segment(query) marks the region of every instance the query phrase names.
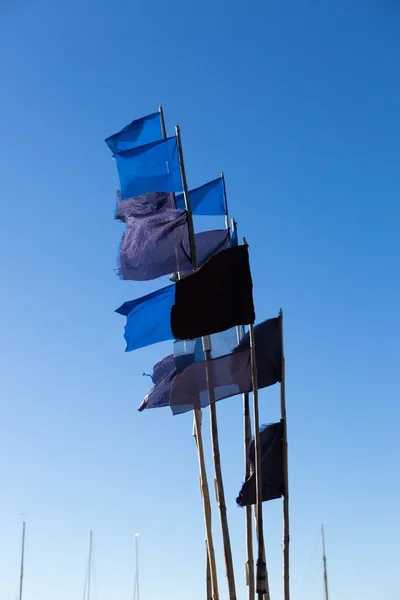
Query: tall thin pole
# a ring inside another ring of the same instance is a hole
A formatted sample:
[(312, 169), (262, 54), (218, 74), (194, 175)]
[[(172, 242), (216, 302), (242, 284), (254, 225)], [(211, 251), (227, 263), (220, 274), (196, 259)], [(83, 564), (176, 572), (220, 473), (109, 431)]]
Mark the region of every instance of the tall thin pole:
[(264, 596), (269, 600), (269, 587), (264, 542), (263, 522), (262, 501), (262, 480), (261, 457), (260, 427), (259, 422), (258, 388), (255, 346), (254, 325), (249, 323), (250, 350), (251, 360), (251, 368), (253, 395), (254, 433), (255, 455), (256, 491), (257, 540), (258, 544), (257, 572), (256, 573), (256, 591), (259, 600), (263, 600)]
[(161, 127), (162, 138), (165, 139), (166, 139), (167, 135), (166, 134), (166, 129), (164, 117), (163, 108), (161, 104), (159, 106), (160, 123)]
[(228, 205), (226, 187), (224, 173), (221, 173), (222, 184), (223, 188), (223, 192), (225, 208), (225, 226), (229, 234), (230, 234), (229, 217)]
[(206, 546), (206, 596), (207, 600), (212, 600), (212, 588), (211, 575), (209, 558), (207, 540), (205, 544)]
[(26, 524), (24, 520), (22, 530), (22, 541), (21, 558), (20, 579), (19, 600), (22, 600), (23, 585), (24, 567), (25, 544), (25, 538)]
[(139, 534), (135, 532), (135, 559), (136, 565), (135, 584), (136, 600), (140, 600), (139, 581), (139, 561), (138, 544), (138, 540)]
[[(253, 540), (252, 515), (252, 506), (248, 504), (245, 508), (246, 538), (246, 562), (245, 566), (246, 578), (246, 584), (248, 587), (248, 600), (254, 600), (255, 596), (254, 563)], [(242, 394), (243, 404), (243, 426), (244, 434), (243, 438), (244, 446), (245, 480), (246, 482), (251, 474), (251, 465), (248, 452), (251, 439), (250, 401), (248, 393)], [(236, 327), (237, 335), (237, 341), (240, 342), (244, 335), (244, 326)], [(231, 230), (233, 235), (237, 230), (237, 224), (235, 220), (231, 218)], [(227, 202), (226, 209), (227, 211)]]
[[(202, 340), (205, 359), (206, 376), (208, 395), (210, 410), (210, 423), (215, 477), (214, 482), (216, 499), (219, 510), (223, 542), (225, 565), (229, 596), (230, 600), (236, 600), (236, 594), (235, 579), (231, 546), (229, 529), (227, 517), (227, 513), (220, 455), (217, 414), (215, 396), (213, 384), (210, 381), (210, 375), (207, 361), (212, 360), (211, 349), (211, 341), (210, 336), (204, 336)], [(225, 207), (225, 224), (227, 231), (228, 239), (230, 239), (229, 219), (225, 185), (223, 172), (221, 174), (223, 188)]]
[(203, 337), (203, 347), (206, 363), (206, 376), (209, 399), (211, 435), (215, 478), (215, 490), (216, 498), (219, 510), (224, 552), (225, 566), (230, 600), (236, 600), (236, 592), (232, 553), (230, 539), (224, 488), (222, 474), (222, 470), (220, 454), (217, 415), (214, 388), (212, 382), (210, 384), (210, 376), (207, 361), (211, 360), (211, 347), (210, 336)]
[(88, 577), (87, 596), (87, 600), (90, 600), (91, 588), (91, 580), (92, 560), (92, 531), (90, 531), (89, 548), (88, 569)]
[[(211, 576), (213, 600), (218, 600), (219, 597), (215, 553), (212, 533), (211, 510), (210, 498), (205, 463), (202, 433), (201, 427), (202, 423), (202, 411), (198, 408), (194, 408), (194, 434), (196, 439), (200, 476), (200, 482), (201, 494), (203, 501), (203, 506), (208, 554), (209, 566)], [(197, 258), (193, 222), (183, 157), (182, 145), (179, 126), (176, 126), (176, 132), (178, 155), (179, 160), (185, 206), (187, 212), (189, 239), (193, 269), (197, 269)]]
[(281, 323), (282, 355), (281, 378), (280, 389), (281, 417), (283, 424), (283, 472), (285, 488), (285, 493), (283, 499), (283, 576), (284, 600), (290, 600), (289, 556), (290, 533), (289, 524), (289, 492), (288, 469), (288, 453), (287, 430), (286, 405), (285, 386), (285, 360), (283, 348), (283, 312), (281, 308), (279, 315)]
[(325, 548), (324, 526), (322, 525), (321, 524), (322, 542), (323, 559), (324, 573), (324, 584), (325, 600), (329, 600), (328, 589), (327, 567), (327, 562)]

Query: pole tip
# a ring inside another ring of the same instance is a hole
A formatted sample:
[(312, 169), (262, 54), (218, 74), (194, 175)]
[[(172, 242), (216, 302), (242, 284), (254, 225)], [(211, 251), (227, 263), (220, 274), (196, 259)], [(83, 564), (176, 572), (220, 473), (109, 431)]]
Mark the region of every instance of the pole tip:
[(162, 112), (162, 104), (159, 104), (158, 110), (160, 111), (158, 112)]

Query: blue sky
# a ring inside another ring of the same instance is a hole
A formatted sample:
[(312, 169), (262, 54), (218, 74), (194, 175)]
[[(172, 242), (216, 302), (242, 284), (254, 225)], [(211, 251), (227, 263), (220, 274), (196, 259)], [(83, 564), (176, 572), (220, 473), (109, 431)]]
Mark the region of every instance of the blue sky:
[[(344, 600), (398, 599), (399, 480), (398, 391), (400, 304), (399, 263), (400, 124), (399, 97), (400, 10), (395, 0), (271, 1), (135, 2), (2, 0), (0, 7), (1, 82), (0, 129), (2, 134), (0, 248), (1, 411), (0, 426), (0, 598), (14, 600), (18, 589), (21, 512), (28, 521), (24, 600), (82, 598), (89, 529), (94, 529), (95, 600), (130, 600), (133, 587), (133, 531), (140, 531), (142, 600), (204, 598), (204, 533), (191, 416), (172, 417), (168, 410), (135, 412), (150, 384), (141, 374), (171, 350), (167, 343), (124, 355), (123, 319), (112, 311), (122, 303), (163, 285), (163, 280), (143, 284), (118, 281), (114, 271), (121, 226), (113, 220), (117, 174), (103, 138), (163, 103), (169, 133), (177, 122), (181, 125), (189, 185), (196, 186), (225, 172), (231, 213), (249, 242), (258, 319), (268, 318), (284, 308), (292, 527), (292, 600), (321, 600), (322, 575), (318, 534), (321, 521), (325, 522), (331, 597)], [(234, 505), (243, 470), (240, 397), (218, 405), (222, 456), (239, 600), (244, 599), (244, 513)], [(281, 596), (281, 504), (276, 500), (265, 507), (266, 536), (272, 600)], [(266, 423), (279, 417), (278, 387), (261, 393), (261, 418)], [(213, 514), (222, 598), (226, 597), (217, 511)], [(204, 414), (204, 433), (209, 475), (211, 471), (207, 410)]]

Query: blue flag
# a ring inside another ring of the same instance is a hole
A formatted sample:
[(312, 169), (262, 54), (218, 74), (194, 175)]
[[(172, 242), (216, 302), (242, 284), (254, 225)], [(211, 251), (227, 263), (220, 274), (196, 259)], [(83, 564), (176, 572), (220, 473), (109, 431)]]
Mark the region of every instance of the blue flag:
[[(192, 213), (196, 215), (211, 216), (226, 215), (226, 209), (222, 177), (221, 177), (194, 189), (189, 191), (189, 197)], [(176, 207), (182, 210), (185, 209), (184, 195), (179, 193), (176, 197)]]
[(131, 351), (157, 343), (173, 339), (170, 323), (170, 315), (175, 296), (175, 285), (173, 284), (145, 296), (132, 301), (126, 302), (114, 312), (116, 312), (127, 317), (124, 336), (126, 343), (126, 352)]
[(179, 163), (176, 136), (158, 141), (114, 154), (119, 175), (121, 191), (121, 201), (150, 192), (171, 192), (182, 191), (182, 186)]
[(113, 153), (131, 149), (135, 147), (153, 142), (162, 139), (162, 135), (160, 118), (160, 114), (157, 112), (133, 121), (120, 131), (108, 137), (105, 141), (108, 146)]
[(236, 227), (232, 232), (231, 237), (229, 244), (230, 247), (234, 247), (238, 246), (238, 235)]

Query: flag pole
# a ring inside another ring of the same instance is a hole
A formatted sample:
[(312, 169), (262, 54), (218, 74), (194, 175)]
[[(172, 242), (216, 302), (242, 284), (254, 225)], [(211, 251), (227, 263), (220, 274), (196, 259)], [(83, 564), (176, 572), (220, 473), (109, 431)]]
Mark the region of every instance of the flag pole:
[(210, 336), (203, 337), (203, 347), (206, 363), (206, 376), (209, 399), (210, 415), (210, 421), (215, 477), (215, 493), (220, 515), (220, 519), (222, 534), (226, 574), (230, 600), (236, 600), (236, 590), (232, 555), (225, 497), (220, 456), (217, 415), (214, 389), (210, 381), (210, 376), (207, 361), (212, 360), (211, 351), (211, 345)]
[[(201, 495), (203, 500), (203, 509), (205, 524), (209, 566), (211, 576), (212, 592), (213, 600), (218, 600), (219, 596), (215, 555), (212, 532), (211, 513), (211, 505), (205, 463), (202, 433), (201, 427), (202, 423), (202, 412), (200, 408), (194, 408), (194, 434), (196, 439), (200, 476)], [(178, 125), (175, 129), (176, 133), (178, 154), (182, 184), (184, 198), (187, 215), (189, 239), (193, 269), (197, 269), (197, 258), (192, 214), (191, 210), (184, 164), (180, 130)]]
[[(254, 324), (250, 323), (249, 328), (251, 367), (251, 374), (253, 393), (254, 435), (255, 459), (256, 489), (256, 506), (257, 528), (258, 554), (257, 560), (256, 583), (256, 592), (258, 596), (258, 600), (263, 600), (265, 596), (267, 600), (270, 598), (264, 541), (263, 521), (262, 500), (262, 479), (261, 456), (260, 428), (258, 394), (257, 367), (256, 361), (255, 346)], [(242, 242), (246, 243), (245, 238)]]
[(206, 549), (206, 596), (207, 600), (212, 600), (212, 584), (211, 579), (210, 564), (208, 554), (208, 550), (207, 539), (205, 543)]
[[(254, 563), (253, 540), (252, 515), (252, 506), (248, 504), (245, 508), (246, 536), (246, 583), (248, 587), (248, 600), (254, 600), (255, 596)], [(251, 465), (248, 452), (251, 440), (250, 402), (248, 393), (242, 394), (243, 404), (243, 417), (244, 439), (245, 480), (245, 481), (251, 476)], [(237, 327), (237, 332), (238, 344), (244, 335), (244, 327)], [(237, 224), (235, 220), (231, 218), (231, 228), (233, 234), (237, 229)]]
[(283, 312), (281, 308), (279, 315), (281, 323), (282, 355), (282, 368), (280, 390), (281, 412), (281, 418), (283, 422), (283, 451), (282, 455), (283, 461), (283, 469), (285, 492), (283, 499), (283, 574), (284, 596), (284, 600), (290, 600), (289, 560), (289, 547), (290, 541), (289, 518), (289, 493), (288, 470), (288, 453), (287, 430), (286, 407), (285, 384), (285, 360), (283, 348)]
[(22, 540), (21, 559), (20, 578), (19, 599), (20, 600), (22, 600), (23, 585), (24, 567), (25, 545), (25, 538), (26, 524), (24, 520), (22, 530)]
[[(225, 567), (228, 586), (229, 600), (236, 600), (236, 592), (235, 579), (228, 521), (224, 487), (222, 473), (222, 468), (220, 454), (217, 413), (215, 395), (213, 386), (210, 382), (210, 375), (207, 361), (212, 359), (211, 339), (209, 335), (202, 338), (205, 361), (207, 387), (209, 400), (210, 414), (210, 423), (215, 480), (214, 478), (216, 500), (218, 505), (219, 511), (224, 553)], [(225, 224), (227, 227), (228, 236), (230, 236), (229, 223), (229, 218), (227, 214), (227, 208), (226, 191), (223, 173), (221, 173), (223, 185), (226, 215), (225, 216)]]
[(166, 139), (167, 135), (166, 134), (166, 129), (164, 117), (163, 108), (161, 104), (159, 106), (160, 123), (162, 136), (163, 139)]
[(225, 207), (225, 226), (229, 236), (230, 238), (230, 229), (229, 216), (228, 205), (226, 189), (226, 185), (225, 180), (224, 173), (221, 173), (222, 184), (223, 188), (224, 203)]

